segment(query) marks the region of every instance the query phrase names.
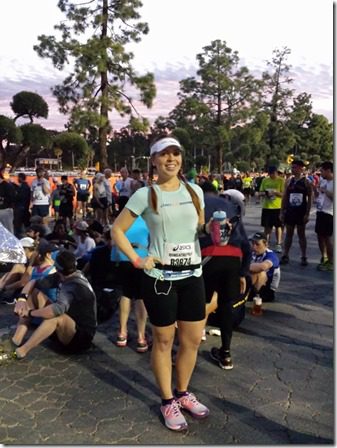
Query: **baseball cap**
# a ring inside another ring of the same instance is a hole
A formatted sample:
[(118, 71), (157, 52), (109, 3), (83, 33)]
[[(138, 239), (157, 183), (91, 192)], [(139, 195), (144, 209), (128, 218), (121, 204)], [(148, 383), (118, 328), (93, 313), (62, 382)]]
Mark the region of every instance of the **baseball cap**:
[(261, 232), (256, 232), (256, 233), (252, 235), (249, 239), (249, 240), (253, 241), (266, 240), (267, 242), (267, 237), (265, 233)]
[(172, 147), (172, 146), (177, 148), (181, 151), (182, 149), (180, 143), (175, 138), (169, 137), (165, 137), (155, 142), (150, 148), (150, 154), (151, 156), (162, 151), (168, 147)]
[(44, 239), (41, 239), (40, 241), (37, 249), (40, 254), (45, 254), (49, 252), (53, 252), (59, 249), (58, 248), (58, 247), (50, 242)]
[(75, 229), (82, 231), (86, 231), (89, 227), (89, 226), (86, 221), (81, 221), (75, 224)]
[(25, 237), (21, 239), (20, 240), (21, 245), (25, 248), (34, 248), (35, 244), (35, 242), (33, 238), (27, 237)]

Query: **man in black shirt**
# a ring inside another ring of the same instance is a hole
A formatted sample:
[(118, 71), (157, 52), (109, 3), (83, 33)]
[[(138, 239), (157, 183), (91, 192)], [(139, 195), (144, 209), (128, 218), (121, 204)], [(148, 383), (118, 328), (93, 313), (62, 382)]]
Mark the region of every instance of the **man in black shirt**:
[(30, 224), (30, 214), (29, 210), (31, 198), (31, 192), (30, 187), (26, 181), (26, 173), (19, 173), (18, 178), (18, 185), (15, 186), (16, 191), (14, 207), (14, 233), (17, 238), (22, 238), (24, 234), (24, 227), (28, 227)]
[[(57, 273), (49, 275), (41, 280), (36, 280), (35, 288), (53, 288), (58, 287), (58, 293), (56, 302), (50, 303), (41, 299), (33, 303), (32, 299), (22, 294), (17, 300), (14, 311), (19, 317), (17, 329), (12, 339), (8, 341), (6, 353), (0, 353), (0, 361), (11, 359), (22, 359), (34, 348), (49, 337), (56, 338), (67, 353), (77, 353), (86, 350), (90, 347), (97, 328), (96, 307), (96, 297), (90, 284), (80, 271), (76, 270), (76, 259), (71, 251), (63, 250), (57, 256), (55, 262)], [(30, 321), (34, 317), (42, 317), (42, 322), (23, 345), (21, 345), (27, 332)]]
[(1, 168), (0, 171), (0, 221), (3, 226), (12, 233), (14, 233), (13, 220), (13, 211), (15, 196), (15, 189), (11, 183), (5, 180), (4, 176), (5, 168)]

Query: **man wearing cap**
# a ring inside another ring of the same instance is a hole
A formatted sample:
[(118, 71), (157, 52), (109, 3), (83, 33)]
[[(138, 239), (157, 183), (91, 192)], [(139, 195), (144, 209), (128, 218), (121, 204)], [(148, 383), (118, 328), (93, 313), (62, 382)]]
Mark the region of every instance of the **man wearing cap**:
[(262, 179), (260, 190), (260, 195), (263, 196), (261, 224), (264, 228), (264, 232), (269, 243), (270, 237), (273, 227), (275, 227), (275, 235), (276, 241), (275, 252), (282, 252), (282, 224), (280, 220), (280, 214), (281, 204), (284, 188), (284, 179), (278, 176), (277, 166), (270, 166), (268, 169), (268, 176)]
[(50, 196), (51, 192), (51, 188), (49, 183), (45, 176), (46, 170), (42, 167), (38, 167), (36, 170), (36, 179), (33, 180), (31, 185), (32, 199), (32, 215), (38, 215), (42, 217), (49, 216)]
[[(36, 282), (38, 288), (58, 288), (57, 300), (52, 304), (46, 300), (37, 300), (33, 307), (25, 295), (18, 297), (14, 310), (19, 317), (18, 326), (12, 338), (7, 341), (5, 353), (0, 353), (0, 361), (7, 361), (11, 359), (22, 359), (27, 356), (30, 351), (51, 336), (62, 348), (66, 353), (78, 353), (90, 348), (97, 328), (96, 309), (96, 297), (90, 284), (80, 271), (76, 270), (76, 260), (73, 254), (69, 251), (64, 250), (58, 254), (55, 261), (56, 273)], [(26, 342), (22, 343), (28, 330), (28, 326), (32, 318), (42, 318), (42, 322), (32, 334)]]
[(294, 160), (291, 166), (292, 176), (288, 179), (282, 200), (280, 218), (286, 227), (286, 234), (284, 244), (284, 251), (281, 260), (281, 264), (285, 264), (289, 263), (289, 253), (292, 243), (295, 227), (297, 227), (297, 231), (301, 253), (301, 266), (306, 266), (308, 265), (306, 253), (307, 243), (305, 232), (305, 227), (309, 220), (309, 216), (312, 203), (312, 187), (310, 183), (303, 173), (305, 165), (303, 161), (299, 160)]
[(274, 301), (275, 297), (275, 292), (278, 288), (281, 276), (280, 267), (280, 263), (277, 255), (273, 251), (268, 248), (267, 237), (264, 233), (257, 232), (250, 238), (252, 249), (252, 260), (249, 268), (251, 281), (253, 289), (250, 294), (250, 298), (257, 293), (262, 299), (262, 300), (267, 302)]

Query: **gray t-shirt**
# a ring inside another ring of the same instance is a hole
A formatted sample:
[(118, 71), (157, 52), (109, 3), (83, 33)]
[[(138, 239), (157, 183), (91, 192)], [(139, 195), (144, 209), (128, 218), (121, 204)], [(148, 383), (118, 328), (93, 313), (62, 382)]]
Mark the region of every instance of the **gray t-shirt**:
[[(158, 207), (158, 214), (154, 212), (149, 202), (150, 194), (150, 187), (144, 187), (137, 190), (131, 197), (125, 206), (136, 215), (141, 215), (145, 221), (149, 229), (150, 235), (150, 241), (149, 254), (158, 259), (165, 265), (186, 266), (186, 270), (180, 271), (160, 270), (158, 269), (146, 270), (145, 273), (152, 277), (168, 280), (177, 280), (191, 276), (200, 276), (202, 272), (201, 267), (193, 270), (188, 269), (188, 265), (195, 265), (201, 263), (201, 254), (197, 231), (198, 221), (198, 216), (190, 194), (182, 182), (180, 186), (176, 191), (162, 191), (158, 185), (153, 186), (157, 195)], [(201, 208), (204, 209), (204, 201), (203, 192), (199, 186), (191, 183), (190, 185), (199, 197)]]

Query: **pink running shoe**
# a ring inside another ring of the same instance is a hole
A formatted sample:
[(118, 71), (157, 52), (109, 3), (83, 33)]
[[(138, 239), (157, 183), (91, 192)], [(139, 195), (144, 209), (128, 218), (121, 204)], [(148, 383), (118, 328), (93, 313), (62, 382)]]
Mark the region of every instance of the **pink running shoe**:
[(180, 404), (175, 400), (173, 400), (172, 403), (162, 406), (160, 408), (162, 414), (165, 422), (165, 426), (170, 429), (176, 431), (181, 431), (186, 430), (188, 426), (186, 421), (180, 410)]
[(116, 340), (116, 345), (119, 347), (126, 347), (127, 345), (127, 335), (118, 334), (117, 341)]
[(209, 409), (198, 401), (194, 394), (188, 392), (187, 394), (179, 398), (176, 398), (177, 402), (180, 404), (181, 408), (186, 410), (195, 418), (201, 419), (206, 418), (209, 414)]

